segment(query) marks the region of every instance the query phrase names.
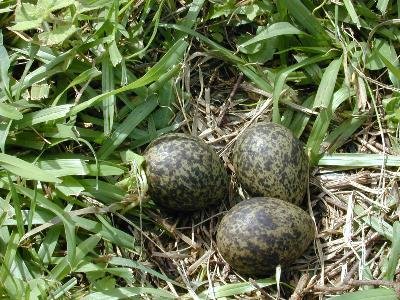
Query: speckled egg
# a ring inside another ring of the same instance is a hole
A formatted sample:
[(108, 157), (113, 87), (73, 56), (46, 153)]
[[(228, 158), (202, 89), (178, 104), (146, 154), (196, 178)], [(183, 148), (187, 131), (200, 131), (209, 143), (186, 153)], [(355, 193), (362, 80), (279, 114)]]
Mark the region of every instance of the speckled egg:
[(297, 204), (300, 204), (303, 200), (308, 182), (308, 158), (303, 148), (303, 144), (284, 126), (268, 122), (261, 122), (247, 128), (238, 138), (234, 147), (232, 160), (238, 181), (246, 190), (251, 196), (257, 196), (274, 197)]
[(155, 203), (167, 209), (178, 211), (194, 211), (220, 202), (226, 197), (228, 190), (228, 176), (223, 164), (214, 150), (208, 145), (198, 138), (180, 133), (174, 133), (162, 136), (151, 143), (146, 150), (144, 155), (146, 160), (145, 171), (148, 180), (149, 194)]
[(233, 207), (222, 219), (219, 225), (216, 236), (217, 246), (220, 253), (233, 269), (240, 273), (256, 277), (270, 275), (278, 264), (284, 267), (289, 265), (302, 255), (313, 240), (315, 236), (314, 224), (311, 218), (307, 213), (297, 206), (291, 203), (274, 198), (256, 197), (241, 202)]

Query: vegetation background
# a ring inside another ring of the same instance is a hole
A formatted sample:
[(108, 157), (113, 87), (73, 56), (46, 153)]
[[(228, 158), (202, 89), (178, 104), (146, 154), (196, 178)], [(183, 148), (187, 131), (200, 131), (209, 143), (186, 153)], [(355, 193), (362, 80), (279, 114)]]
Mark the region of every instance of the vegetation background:
[[(399, 45), (400, 1), (304, 0), (185, 1), (159, 0), (43, 0), (27, 1), (1, 0), (0, 8), (0, 297), (6, 299), (209, 299), (219, 298), (274, 299), (326, 298), (343, 293), (338, 299), (395, 299), (399, 289), (400, 222), (398, 181), (400, 164), (399, 145), (400, 93)], [(236, 136), (256, 120), (270, 120), (284, 124), (305, 143), (312, 165), (307, 204), (303, 207), (314, 217), (318, 234), (314, 244), (290, 269), (278, 270), (276, 276), (264, 279), (243, 278), (228, 267), (217, 252), (214, 243), (215, 229), (221, 216), (240, 198), (234, 176), (228, 201), (188, 217), (175, 218), (160, 213), (145, 193), (146, 183), (142, 168), (144, 147), (152, 140), (167, 132), (182, 131), (197, 135), (216, 149), (231, 172), (230, 151)]]

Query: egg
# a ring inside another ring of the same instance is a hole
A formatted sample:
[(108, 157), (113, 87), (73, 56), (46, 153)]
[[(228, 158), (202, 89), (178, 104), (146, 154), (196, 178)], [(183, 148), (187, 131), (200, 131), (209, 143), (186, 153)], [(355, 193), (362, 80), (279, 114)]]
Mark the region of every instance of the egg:
[(288, 129), (281, 125), (269, 122), (261, 122), (249, 127), (240, 134), (235, 143), (232, 160), (238, 182), (252, 196), (274, 197), (297, 204), (301, 203), (304, 197), (308, 183), (308, 158), (303, 148), (303, 145)]
[(152, 200), (161, 207), (176, 211), (195, 211), (220, 202), (227, 196), (228, 190), (228, 175), (222, 161), (212, 147), (203, 142), (201, 139), (181, 133), (171, 133), (163, 136), (153, 141), (148, 147), (145, 152), (145, 171), (148, 183), (148, 192)]
[(216, 241), (219, 252), (225, 260), (235, 270), (239, 273), (257, 277), (270, 275), (275, 269), (278, 264), (284, 267), (288, 266), (303, 254), (315, 237), (314, 223), (310, 216), (303, 210), (299, 207), (291, 203), (274, 198), (264, 197), (256, 197), (247, 200), (241, 201), (225, 214), (220, 223), (217, 230)]

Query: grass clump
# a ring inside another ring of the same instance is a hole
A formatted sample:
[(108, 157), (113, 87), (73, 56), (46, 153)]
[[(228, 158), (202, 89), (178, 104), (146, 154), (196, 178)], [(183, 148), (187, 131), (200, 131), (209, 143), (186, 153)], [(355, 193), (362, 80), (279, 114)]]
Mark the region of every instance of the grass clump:
[[(265, 297), (298, 299), (303, 296), (330, 295), (359, 291), (341, 296), (346, 299), (364, 299), (369, 296), (396, 299), (399, 249), (398, 180), (400, 77), (398, 69), (399, 4), (395, 1), (299, 1), (186, 1), (154, 0), (134, 1), (70, 0), (61, 2), (48, 0), (26, 1), (6, 0), (0, 4), (0, 297), (14, 299), (75, 299), (172, 298)], [(257, 280), (239, 277), (225, 264), (216, 250), (214, 240), (216, 227), (221, 216), (237, 199), (237, 187), (234, 179), (228, 201), (219, 207), (198, 212), (189, 218), (171, 218), (159, 212), (151, 200), (146, 198), (141, 155), (146, 144), (167, 132), (184, 131), (200, 137), (215, 148), (231, 171), (230, 152), (236, 136), (256, 120), (272, 120), (288, 127), (304, 142), (313, 165), (308, 196), (308, 211), (315, 218), (318, 235), (313, 248), (279, 277)]]

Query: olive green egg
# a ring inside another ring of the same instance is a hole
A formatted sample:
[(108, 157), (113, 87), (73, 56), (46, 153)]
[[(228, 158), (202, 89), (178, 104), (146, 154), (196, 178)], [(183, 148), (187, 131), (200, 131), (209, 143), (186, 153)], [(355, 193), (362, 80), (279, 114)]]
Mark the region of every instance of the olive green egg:
[(234, 166), (237, 179), (243, 188), (252, 196), (256, 196), (273, 197), (297, 204), (301, 203), (305, 194), (308, 182), (308, 158), (303, 148), (303, 144), (285, 127), (281, 125), (269, 122), (261, 122), (247, 128), (237, 139), (233, 151), (232, 161)]
[(228, 175), (222, 162), (215, 151), (208, 145), (198, 138), (181, 133), (171, 133), (163, 136), (153, 141), (147, 148), (144, 155), (145, 159), (145, 171), (148, 183), (148, 193), (155, 203), (164, 208), (176, 211), (193, 211), (201, 209), (207, 206), (216, 204), (222, 201), (226, 196), (228, 192)]
[(216, 240), (218, 249), (221, 255), (230, 266), (239, 273), (257, 277), (270, 275), (275, 269), (278, 264), (284, 267), (292, 263), (303, 254), (315, 237), (315, 231), (313, 221), (309, 215), (299, 207), (291, 203), (279, 199), (263, 197), (257, 197), (240, 202), (225, 214), (221, 221), (217, 230)]

